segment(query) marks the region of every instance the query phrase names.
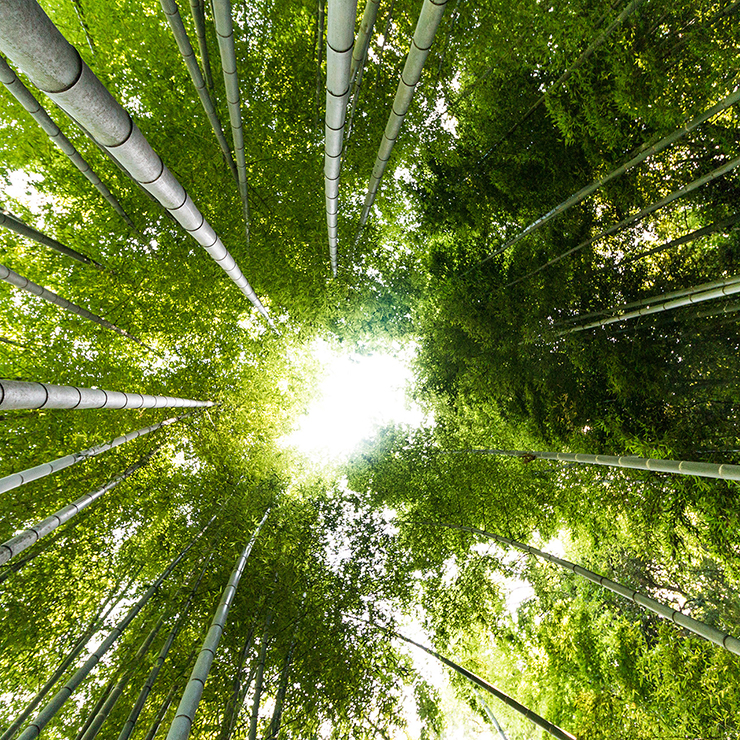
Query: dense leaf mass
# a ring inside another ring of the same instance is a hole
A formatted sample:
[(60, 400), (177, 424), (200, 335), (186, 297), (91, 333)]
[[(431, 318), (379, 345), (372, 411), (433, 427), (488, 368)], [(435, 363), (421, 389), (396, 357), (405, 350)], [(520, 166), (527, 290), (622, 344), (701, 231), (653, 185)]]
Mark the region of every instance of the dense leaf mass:
[[(740, 738), (739, 657), (554, 564), (506, 548), (472, 528), (550, 550), (730, 635), (740, 630), (740, 509), (736, 481), (538, 460), (538, 450), (739, 464), (740, 352), (734, 277), (740, 266), (738, 220), (737, 1), (576, 0), (552, 5), (542, 0), (449, 1), (366, 227), (357, 231), (364, 196), (421, 6), (409, 0), (381, 0), (340, 174), (338, 276), (331, 279), (323, 194), (326, 2), (260, 0), (232, 5), (250, 211), (248, 243), (240, 194), (159, 4), (151, 0), (43, 0), (44, 10), (133, 119), (227, 246), (277, 326), (273, 332), (221, 269), (128, 174), (16, 68), (21, 79), (121, 205), (117, 213), (5, 88), (0, 89), (1, 211), (100, 264), (84, 264), (0, 225), (0, 264), (129, 332), (140, 344), (6, 283), (0, 283), (0, 378), (214, 401), (217, 405), (47, 476), (1, 491), (0, 540), (7, 540), (142, 461), (141, 468), (1, 566), (0, 740), (35, 737), (33, 718), (89, 657), (101, 659), (43, 731), (52, 737), (91, 740), (101, 719), (100, 737), (160, 738), (170, 725), (233, 567), (268, 509), (235, 594), (192, 727), (193, 736), (213, 739), (479, 737), (499, 723), (510, 739), (545, 737), (530, 721), (452, 672), (450, 686), (429, 676), (394, 631), (406, 631), (578, 738)], [(310, 354), (317, 339), (360, 355), (416, 347), (414, 396), (429, 420), (419, 429), (388, 425), (339, 465), (321, 468), (283, 441), (314, 399), (322, 369)], [(16, 473), (176, 416), (176, 409), (0, 410), (0, 476)], [(215, 109), (230, 142), (227, 99), (210, 3), (194, 0), (178, 8), (201, 65), (194, 18), (203, 13)], [(105, 654), (100, 646), (143, 597), (142, 608)], [(58, 681), (22, 715), (56, 670)], [(172, 575), (146, 596), (182, 551)], [(125, 724), (141, 695), (140, 717)]]

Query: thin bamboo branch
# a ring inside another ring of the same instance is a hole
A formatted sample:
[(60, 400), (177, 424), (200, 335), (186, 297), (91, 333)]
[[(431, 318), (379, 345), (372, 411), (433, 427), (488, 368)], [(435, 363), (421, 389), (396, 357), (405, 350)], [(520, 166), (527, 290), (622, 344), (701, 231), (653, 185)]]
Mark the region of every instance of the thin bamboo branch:
[(112, 440), (75, 453), (70, 454), (28, 469), (15, 473), (0, 478), (0, 493), (4, 493), (27, 483), (55, 473), (77, 463), (100, 454), (144, 435), (175, 423), (195, 412), (180, 417), (167, 419), (159, 423), (117, 437)]
[(190, 7), (195, 27), (205, 82), (210, 90), (213, 90), (214, 85), (210, 62), (210, 57), (208, 49), (205, 22), (205, 9), (203, 0), (190, 0)]
[(250, 215), (243, 132), (241, 106), (234, 40), (231, 0), (213, 0), (214, 21), (221, 59), (235, 155), (239, 189), (244, 213), (247, 247), (249, 243), (250, 221)]
[(84, 495), (72, 503), (60, 509), (53, 514), (8, 540), (0, 544), (0, 565), (4, 564), (54, 530), (71, 519), (99, 498), (125, 480), (147, 464), (161, 447), (157, 447), (103, 486), (92, 492)]
[(411, 103), (416, 87), (420, 80), (423, 67), (432, 45), (435, 34), (446, 8), (447, 0), (425, 0), (413, 36), (411, 45), (399, 83), (390, 115), (378, 152), (366, 195), (355, 243), (358, 243), (376, 196), (381, 180)]
[(63, 133), (38, 101), (7, 64), (4, 59), (0, 56), (0, 80), (8, 90), (25, 109), (52, 140), (55, 144), (68, 158), (134, 232), (138, 233), (136, 227), (119, 202), (87, 162)]
[[(535, 275), (556, 263), (578, 251), (622, 230), (640, 221), (648, 215), (661, 209), (675, 200), (686, 196), (703, 186), (728, 173), (740, 165), (740, 157), (737, 157), (724, 165), (697, 179), (685, 186), (673, 192), (635, 214), (626, 218), (595, 236), (584, 241), (516, 280), (509, 283), (504, 287), (511, 287)], [(493, 254), (477, 264), (481, 264), (497, 255)], [(501, 254), (500, 250), (495, 254)]]
[(123, 336), (151, 352), (157, 352), (128, 332), (107, 320), (81, 307), (22, 276), (4, 265), (0, 263), (0, 279), (20, 289), (28, 292), (83, 318), (98, 324)]
[(205, 81), (198, 64), (175, 0), (159, 0), (189, 74), (222, 152), (223, 157), (235, 180), (239, 182), (236, 166), (232, 157), (231, 152)]
[(218, 236), (182, 186), (149, 144), (126, 110), (117, 102), (63, 36), (35, 0), (8, 0), (0, 4), (0, 49), (43, 91), (72, 118), (80, 123), (95, 140), (112, 152), (134, 179), (143, 185), (195, 240), (204, 248), (248, 298), (273, 329), (273, 324), (267, 311)]
[(740, 656), (740, 641), (732, 636), (693, 618), (648, 596), (642, 594), (630, 588), (575, 564), (525, 544), (477, 528), (449, 524), (442, 522), (426, 522), (428, 523), (484, 536), (506, 545), (548, 561), (566, 570), (570, 571), (619, 595), (632, 603), (645, 608), (663, 618), (735, 654)]
[(0, 225), (38, 243), (48, 247), (66, 256), (88, 265), (101, 269), (105, 269), (102, 265), (91, 258), (66, 246), (34, 229), (26, 224), (6, 210), (0, 208)]
[(337, 274), (337, 253), (338, 239), (337, 234), (339, 182), (347, 104), (350, 92), (350, 72), (354, 43), (354, 32), (357, 0), (328, 0), (327, 29), (327, 56), (324, 179), (327, 229), (332, 273), (335, 278)]
[(210, 669), (224, 629), (227, 616), (251, 551), (270, 512), (269, 506), (236, 563), (212, 620), (211, 625), (187, 684), (167, 736), (167, 740), (185, 740), (189, 737), (194, 719)]

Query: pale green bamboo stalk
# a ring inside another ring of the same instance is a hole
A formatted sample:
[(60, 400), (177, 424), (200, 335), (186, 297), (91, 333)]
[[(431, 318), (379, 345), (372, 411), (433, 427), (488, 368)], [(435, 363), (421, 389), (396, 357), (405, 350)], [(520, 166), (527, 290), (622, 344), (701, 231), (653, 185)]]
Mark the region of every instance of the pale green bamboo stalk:
[(222, 152), (225, 161), (236, 181), (239, 182), (236, 166), (232, 157), (230, 149), (223, 132), (222, 127), (194, 53), (175, 0), (160, 0), (160, 3), (192, 81), (212, 128)]
[(168, 426), (191, 416), (194, 412), (179, 417), (167, 419), (158, 423), (115, 438), (112, 440), (78, 452), (70, 454), (28, 469), (0, 478), (0, 493), (4, 493), (27, 483), (56, 473), (66, 468), (92, 457), (96, 456), (116, 447), (164, 427)]
[(213, 548), (199, 574), (186, 602), (181, 611), (177, 621), (169, 633), (151, 669), (134, 705), (129, 714), (120, 732), (117, 740), (128, 740), (134, 731), (136, 724), (158, 676), (168, 656), (173, 643), (181, 631), (196, 595), (203, 577), (211, 561), (213, 554)]
[(223, 593), (189, 680), (181, 699), (166, 740), (185, 740), (189, 737), (194, 719), (210, 669), (224, 629), (228, 613), (251, 551), (271, 510), (269, 506), (238, 559)]
[(614, 456), (579, 453), (560, 453), (545, 451), (511, 451), (491, 449), (472, 449), (466, 450), (443, 451), (443, 454), (487, 454), (522, 458), (528, 462), (538, 459), (566, 462), (571, 462), (604, 466), (688, 475), (726, 480), (740, 480), (740, 465), (720, 464), (662, 459), (651, 459), (632, 456)]
[(423, 66), (430, 51), (433, 40), (447, 4), (447, 0), (425, 0), (413, 36), (411, 45), (399, 83), (392, 109), (377, 155), (365, 199), (355, 243), (359, 241), (361, 234), (374, 202), (380, 183), (414, 94), (421, 77)]
[(231, 0), (213, 0), (214, 21), (221, 59), (235, 154), (240, 196), (242, 201), (245, 222), (247, 245), (249, 244), (250, 216), (242, 120), (239, 86), (234, 42)]
[(578, 204), (602, 187), (646, 160), (651, 156), (664, 150), (711, 118), (732, 106), (740, 100), (740, 87), (714, 105), (694, 117), (680, 128), (651, 145), (646, 144), (639, 148), (634, 156), (625, 163), (615, 169), (602, 178), (585, 186), (529, 225), (513, 237), (505, 242), (500, 248), (479, 262), (476, 266), (484, 263), (504, 252), (527, 236), (543, 226), (552, 219)]
[(138, 601), (131, 608), (126, 615), (110, 633), (102, 643), (88, 659), (65, 684), (59, 692), (51, 699), (28, 727), (19, 735), (19, 740), (35, 740), (44, 728), (66, 702), (75, 690), (96, 666), (125, 630), (140, 612), (159, 588), (164, 580), (169, 576), (214, 520), (215, 515), (211, 520), (176, 557)]
[(82, 726), (76, 735), (74, 740), (81, 740), (91, 724), (95, 716), (99, 711), (105, 702), (114, 686), (114, 679), (110, 679), (99, 696), (91, 712), (85, 720)]
[(195, 27), (205, 82), (210, 90), (213, 90), (214, 85), (210, 63), (210, 57), (208, 49), (205, 22), (205, 10), (203, 0), (190, 0), (190, 7)]
[[(640, 221), (648, 215), (661, 209), (672, 202), (697, 190), (701, 187), (730, 172), (740, 165), (740, 157), (737, 157), (724, 165), (697, 179), (685, 186), (673, 192), (656, 202), (644, 208), (637, 213), (624, 219), (593, 237), (582, 242), (520, 278), (507, 284), (507, 288), (515, 285), (533, 276), (574, 253), (622, 230), (627, 227)], [(483, 260), (479, 264), (485, 262), (503, 251), (503, 249)]]
[(508, 739), (504, 731), (490, 707), (483, 697), (482, 693), (476, 689), (476, 693), (478, 693), (478, 697), (480, 702), (483, 707), (487, 717), (498, 733), (499, 733), (501, 740), (508, 740)]
[(325, 0), (318, 0), (317, 19), (316, 30), (317, 28), (317, 67), (316, 78), (315, 101), (315, 125), (318, 125), (319, 119), (322, 73), (322, 65), (324, 34), (324, 26), (325, 10), (324, 6)]
[(265, 624), (261, 643), (258, 663), (255, 680), (255, 691), (253, 699), (248, 736), (248, 740), (256, 740), (257, 726), (263, 686), (269, 631), (273, 616), (273, 612), (270, 608), (266, 615)]
[(691, 617), (648, 596), (642, 594), (630, 588), (575, 564), (525, 544), (477, 528), (449, 524), (442, 522), (428, 522), (431, 524), (481, 535), (545, 560), (574, 573), (623, 597), (632, 603), (645, 608), (663, 618), (719, 646), (736, 655), (740, 655), (740, 641), (732, 636)]
[(61, 308), (113, 331), (127, 338), (150, 351), (155, 351), (133, 335), (109, 321), (81, 307), (43, 287), (33, 282), (4, 265), (0, 263), (0, 279), (18, 288), (34, 295)]
[(0, 50), (28, 75), (31, 81), (86, 130), (88, 134), (114, 156), (134, 180), (142, 185), (212, 257), (249, 300), (274, 330), (274, 325), (267, 311), (221, 240), (180, 183), (153, 149), (127, 112), (112, 96), (64, 37), (35, 0), (6, 0), (0, 4)]
[(66, 256), (85, 264), (104, 269), (102, 265), (91, 258), (77, 251), (70, 248), (32, 228), (6, 210), (0, 208), (0, 225), (38, 243), (48, 247)]
[(156, 452), (160, 449), (161, 444), (103, 486), (90, 493), (84, 495), (72, 503), (60, 509), (53, 514), (8, 540), (0, 544), (0, 565), (4, 564), (54, 530), (74, 517), (107, 492), (111, 490), (146, 465)]
[(327, 15), (325, 143), (324, 176), (327, 229), (332, 273), (335, 278), (337, 274), (338, 220), (338, 196), (340, 172), (347, 104), (350, 92), (350, 69), (354, 45), (354, 34), (357, 0), (328, 0)]
[(219, 733), (218, 740), (229, 740), (237, 712), (237, 707), (240, 697), (242, 685), (241, 676), (247, 656), (251, 648), (254, 635), (254, 627), (251, 627), (244, 642), (237, 665), (232, 685), (232, 690), (226, 703)]
[(560, 740), (577, 740), (573, 735), (551, 723), (475, 674), (429, 648), (395, 631), (370, 623), (373, 626), (417, 647), (446, 665), (478, 686), (496, 697), (531, 721), (541, 729)]
[[(740, 293), (740, 277), (734, 277), (724, 281), (719, 281), (722, 285), (709, 290), (703, 290), (701, 285), (693, 289), (686, 289), (683, 296), (651, 305), (646, 305), (641, 308), (631, 311), (624, 311), (613, 316), (580, 325), (573, 326), (556, 333), (557, 337), (594, 328), (606, 326), (618, 322), (625, 321), (644, 316), (667, 311), (674, 309)], [(661, 301), (665, 296), (657, 296), (652, 299), (645, 299), (645, 301)]]
[(137, 232), (135, 225), (117, 200), (84, 158), (80, 154), (51, 118), (48, 113), (7, 64), (4, 59), (0, 56), (0, 81), (33, 118), (55, 144), (70, 160), (133, 231)]

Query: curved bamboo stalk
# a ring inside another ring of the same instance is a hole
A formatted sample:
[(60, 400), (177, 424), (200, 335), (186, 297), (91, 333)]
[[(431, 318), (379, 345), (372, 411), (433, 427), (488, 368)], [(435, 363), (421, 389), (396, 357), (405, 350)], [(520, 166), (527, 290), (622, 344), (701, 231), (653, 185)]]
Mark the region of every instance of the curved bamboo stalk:
[(0, 493), (4, 493), (32, 481), (55, 473), (79, 462), (98, 455), (134, 439), (175, 423), (189, 416), (194, 412), (179, 417), (167, 419), (157, 424), (146, 427), (115, 438), (109, 442), (103, 443), (87, 449), (61, 457), (49, 462), (0, 478)]
[(716, 644), (734, 654), (740, 655), (740, 641), (732, 636), (691, 617), (650, 597), (644, 595), (630, 588), (575, 564), (525, 544), (477, 528), (454, 525), (441, 522), (428, 522), (429, 524), (438, 525), (449, 528), (479, 534), (557, 565), (563, 569), (570, 571), (619, 595), (636, 605), (641, 606), (712, 643)]
[(19, 740), (34, 740), (82, 682), (86, 678), (148, 602), (164, 581), (168, 577), (205, 532), (216, 517), (214, 516), (210, 521), (173, 560), (138, 601), (132, 606), (126, 615), (113, 629), (101, 644), (80, 668), (73, 675), (49, 702), (28, 727), (19, 735)]
[(72, 503), (60, 509), (53, 514), (8, 540), (0, 544), (0, 565), (4, 564), (71, 519), (107, 492), (114, 488), (147, 464), (161, 447), (157, 447), (103, 486), (92, 492), (84, 495)]
[(127, 338), (153, 353), (153, 349), (123, 329), (101, 317), (67, 300), (22, 276), (4, 265), (0, 263), (0, 279), (16, 287), (39, 297), (44, 300), (81, 317), (98, 324)]
[[(552, 219), (578, 204), (602, 187), (646, 160), (651, 156), (664, 150), (711, 118), (732, 106), (740, 100), (740, 87), (732, 93), (703, 112), (697, 115), (680, 128), (653, 144), (640, 147), (632, 158), (602, 178), (585, 186), (526, 227), (520, 232), (506, 242), (496, 251), (479, 262), (475, 266), (482, 264), (504, 252), (527, 236), (536, 231)], [(467, 274), (473, 267), (462, 274)]]
[(193, 50), (175, 0), (159, 0), (189, 74), (222, 152), (224, 159), (234, 178), (238, 182), (237, 170), (230, 149), (223, 132), (222, 127)]
[(187, 684), (167, 736), (167, 740), (185, 740), (189, 737), (192, 725), (208, 674), (222, 635), (228, 613), (240, 580), (253, 546), (271, 510), (269, 506), (236, 563), (212, 620), (211, 625)]
[(415, 29), (411, 45), (399, 83), (389, 119), (380, 145), (366, 195), (356, 239), (358, 243), (376, 196), (383, 175), (421, 76), (423, 66), (429, 53), (433, 40), (447, 4), (447, 0), (425, 0)]
[(249, 243), (250, 221), (250, 215), (244, 144), (239, 86), (234, 42), (231, 0), (213, 0), (214, 21), (221, 59), (235, 154), (239, 189), (243, 207), (245, 223), (247, 247)]
[(215, 404), (210, 401), (198, 401), (167, 396), (157, 396), (145, 394), (120, 392), (69, 386), (61, 386), (37, 382), (28, 382), (0, 379), (0, 409), (94, 409), (107, 408), (122, 409), (126, 408), (203, 407), (210, 407)]
[[(130, 712), (122, 728), (117, 740), (128, 740), (135, 729), (136, 724), (155, 682), (168, 656), (173, 643), (181, 631), (196, 595), (198, 589), (213, 556), (213, 549), (209, 555), (181, 611), (177, 621), (169, 633), (147, 678), (140, 692), (136, 702)], [(171, 690), (170, 702), (174, 694)]]
[[(626, 218), (595, 236), (584, 241), (516, 280), (509, 283), (504, 287), (511, 287), (535, 275), (556, 263), (578, 251), (620, 231), (627, 227), (640, 221), (648, 215), (661, 209), (675, 200), (683, 197), (718, 178), (730, 172), (740, 165), (740, 157), (737, 157), (724, 165), (697, 179), (685, 186), (671, 193), (660, 200), (641, 210), (632, 216)], [(477, 264), (482, 264), (503, 251), (499, 250), (496, 254), (489, 256)], [(469, 270), (462, 274), (468, 274)]]
[(347, 104), (350, 92), (350, 71), (354, 42), (354, 31), (357, 0), (328, 0), (327, 25), (327, 41), (325, 139), (324, 178), (327, 226), (332, 274), (335, 278), (337, 274), (337, 227), (339, 182)]
[(80, 154), (51, 118), (48, 113), (20, 80), (15, 73), (7, 64), (4, 59), (0, 56), (0, 81), (33, 118), (55, 144), (70, 160), (134, 232), (138, 233), (136, 227), (119, 202), (87, 162)]
[(491, 449), (470, 449), (462, 450), (446, 451), (442, 454), (479, 454), (516, 457), (521, 458), (526, 462), (531, 462), (537, 459), (577, 463), (678, 474), (729, 480), (740, 480), (740, 465), (728, 464), (720, 464), (662, 459), (643, 458), (634, 456), (615, 456), (578, 453), (560, 453), (545, 451), (514, 451)]
[[(614, 323), (633, 319), (652, 314), (666, 311), (740, 293), (740, 276), (722, 282), (721, 287), (716, 287), (710, 290), (702, 290), (700, 285), (688, 292), (684, 291), (685, 295), (659, 303), (645, 306), (632, 311), (624, 311), (613, 316), (597, 320), (581, 325), (573, 326), (558, 332), (556, 336), (561, 336), (594, 328), (606, 326)], [(652, 301), (662, 300), (661, 296), (652, 299)]]
[(207, 44), (206, 28), (205, 23), (205, 10), (203, 0), (190, 0), (190, 7), (195, 27), (205, 82), (211, 91), (214, 86), (210, 62), (210, 57)]
[(80, 262), (100, 269), (104, 269), (102, 265), (91, 258), (70, 248), (32, 228), (6, 210), (0, 208), (0, 225), (21, 235)]
[(7, 0), (0, 5), (0, 49), (43, 91), (72, 118), (83, 126), (96, 141), (112, 152), (135, 180), (143, 185), (178, 222), (213, 258), (258, 310), (273, 329), (274, 324), (249, 283), (220, 239), (182, 186), (154, 151), (128, 113), (112, 96), (59, 31), (35, 0)]

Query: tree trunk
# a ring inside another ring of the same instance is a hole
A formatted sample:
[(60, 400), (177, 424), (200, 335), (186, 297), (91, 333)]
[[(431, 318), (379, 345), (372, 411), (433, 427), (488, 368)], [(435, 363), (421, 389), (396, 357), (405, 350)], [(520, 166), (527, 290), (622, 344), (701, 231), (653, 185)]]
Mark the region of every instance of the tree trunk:
[[(128, 113), (111, 95), (34, 0), (6, 0), (0, 7), (0, 50), (28, 75), (30, 79), (72, 118), (84, 127), (95, 140), (111, 151), (135, 180), (143, 185), (195, 240), (209, 253), (253, 304), (273, 329), (273, 324), (266, 310), (220, 239), (181, 185), (149, 144)], [(52, 58), (53, 64), (45, 63)]]
[(66, 256), (85, 264), (93, 266), (100, 269), (104, 269), (102, 265), (86, 255), (76, 251), (45, 235), (29, 226), (16, 217), (11, 214), (6, 210), (0, 208), (0, 225), (38, 243), (48, 247)]
[(136, 227), (117, 200), (95, 172), (50, 117), (47, 112), (7, 64), (4, 59), (0, 56), (0, 80), (8, 90), (33, 118), (58, 147), (70, 160), (133, 231), (138, 233)]
[(22, 276), (4, 265), (0, 264), (0, 279), (12, 285), (39, 297), (70, 312), (113, 331), (133, 341), (150, 352), (155, 351), (134, 336), (107, 320), (65, 299), (43, 287), (34, 283), (27, 278)]
[[(110, 441), (79, 452), (73, 453), (28, 469), (0, 478), (0, 493), (4, 493), (27, 483), (55, 473), (77, 463), (98, 455), (132, 440), (191, 416), (193, 412), (180, 417), (167, 419), (157, 424), (117, 437)], [(13, 555), (21, 550), (16, 550)]]
[(167, 740), (184, 740), (189, 737), (192, 725), (209, 672), (219, 644), (229, 610), (251, 551), (271, 510), (269, 506), (256, 529), (237, 561), (212, 620), (211, 625), (187, 684), (167, 736)]

